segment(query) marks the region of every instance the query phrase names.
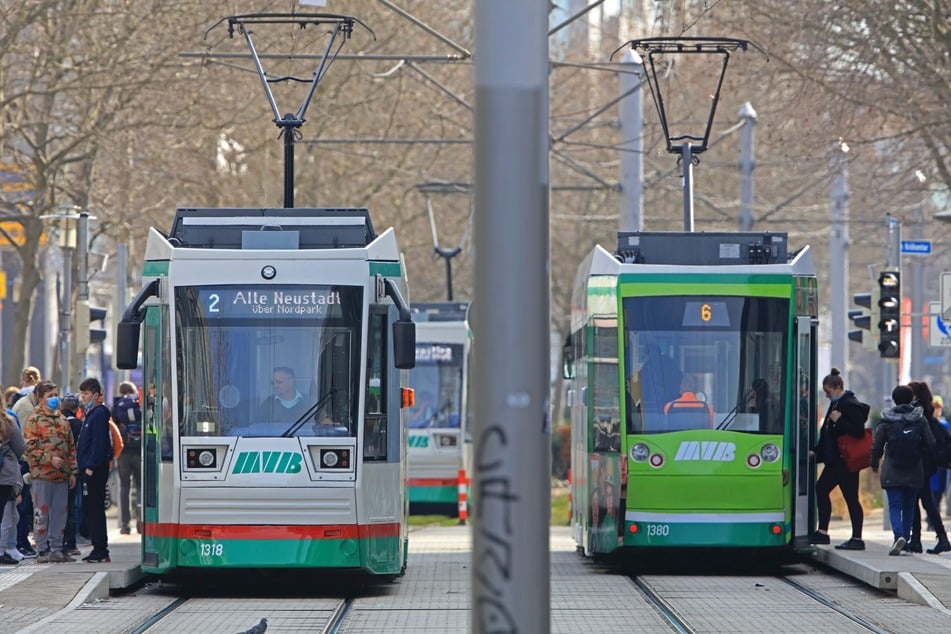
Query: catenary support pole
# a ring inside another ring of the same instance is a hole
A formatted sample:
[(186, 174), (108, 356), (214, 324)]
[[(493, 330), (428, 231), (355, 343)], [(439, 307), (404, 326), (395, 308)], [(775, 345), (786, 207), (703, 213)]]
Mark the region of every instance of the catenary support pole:
[(848, 295), (848, 244), (849, 240), (848, 223), (848, 178), (846, 156), (848, 145), (838, 141), (833, 148), (832, 169), (833, 173), (830, 191), (829, 285), (830, 289), (829, 303), (831, 326), (830, 362), (831, 366), (840, 370), (848, 386), (847, 343), (848, 319), (846, 307), (846, 299)]
[(475, 184), (475, 240), (476, 256), (473, 331), (479, 333), (480, 351), (475, 361), (474, 386), (476, 413), (472, 500), (471, 627), (472, 632), (517, 632), (547, 634), (550, 630), (550, 565), (549, 542), (550, 493), (549, 333), (548, 88), (548, 3), (531, 0), (482, 0), (475, 4)]
[(744, 231), (751, 231), (753, 227), (753, 171), (755, 166), (754, 151), (754, 132), (757, 115), (750, 102), (745, 102), (738, 113), (742, 122), (741, 135), (741, 156), (739, 165), (741, 178), (740, 183), (740, 199), (739, 230)]
[(629, 95), (619, 102), (620, 139), (620, 165), (621, 207), (619, 221), (619, 232), (643, 231), (643, 92), (641, 88), (643, 62), (634, 50), (627, 50), (623, 58), (619, 78), (620, 95)]

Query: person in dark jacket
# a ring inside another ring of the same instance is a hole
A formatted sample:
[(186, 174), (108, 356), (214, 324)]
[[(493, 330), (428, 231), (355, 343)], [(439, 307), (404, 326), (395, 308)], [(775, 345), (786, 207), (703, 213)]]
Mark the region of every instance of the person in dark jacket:
[[(931, 491), (930, 479), (938, 470), (933, 452), (926, 451), (922, 453), (922, 461), (924, 480), (918, 494), (920, 505), (916, 502), (914, 506), (914, 517), (911, 534), (911, 538), (905, 548), (911, 552), (922, 553), (921, 532), (921, 506), (925, 510), (929, 523), (935, 531), (938, 541), (935, 547), (927, 550), (928, 554), (938, 554), (951, 551), (951, 547), (945, 527), (940, 516), (939, 510)], [(915, 398), (912, 404), (922, 408), (923, 414), (936, 441), (941, 431), (939, 422), (934, 414), (933, 396), (927, 383), (922, 381), (912, 381), (908, 385), (913, 391)]]
[(830, 494), (838, 486), (847, 506), (852, 527), (852, 535), (850, 539), (834, 548), (845, 550), (865, 550), (865, 545), (862, 537), (864, 514), (859, 498), (859, 472), (850, 472), (838, 449), (837, 438), (845, 433), (860, 439), (863, 435), (868, 409), (851, 391), (845, 390), (843, 380), (838, 369), (833, 368), (822, 384), (823, 391), (831, 401), (820, 431), (815, 453), (817, 462), (825, 465), (815, 484), (817, 502), (818, 520), (818, 530), (809, 537), (812, 544), (830, 544), (828, 530), (832, 510)]
[(82, 504), (82, 516), (88, 530), (93, 551), (82, 560), (92, 563), (110, 562), (106, 524), (105, 505), (106, 485), (109, 472), (109, 464), (113, 457), (113, 451), (111, 446), (110, 411), (103, 403), (102, 387), (97, 378), (87, 378), (80, 385), (80, 401), (85, 409), (85, 414), (77, 448), (79, 473), (83, 484), (84, 498)]
[[(881, 421), (875, 430), (871, 458), (871, 469), (878, 474), (881, 463), (880, 483), (887, 493), (889, 517), (895, 539), (888, 555), (899, 555), (909, 541), (919, 491), (925, 481), (923, 467), (920, 454), (933, 448), (935, 441), (921, 407), (911, 405), (915, 395), (911, 388), (905, 385), (899, 385), (892, 392), (893, 407), (883, 411)], [(917, 429), (921, 444), (916, 461), (906, 466), (896, 463), (897, 457), (889, 455), (888, 446), (896, 425), (901, 431)]]

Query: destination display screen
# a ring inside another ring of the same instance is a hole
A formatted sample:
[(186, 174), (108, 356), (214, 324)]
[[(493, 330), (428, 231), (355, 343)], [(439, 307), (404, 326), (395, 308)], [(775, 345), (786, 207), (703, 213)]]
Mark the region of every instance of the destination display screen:
[(450, 344), (429, 343), (425, 344), (417, 344), (416, 349), (416, 359), (417, 363), (444, 363), (448, 364), (460, 362), (462, 353), (462, 346), (458, 344)]
[(257, 318), (277, 318), (288, 319), (341, 316), (341, 305), (353, 305), (353, 301), (359, 299), (360, 288), (324, 285), (311, 286), (295, 285), (291, 286), (259, 285), (242, 286), (240, 285), (195, 287), (193, 291), (199, 305), (201, 315), (208, 319)]

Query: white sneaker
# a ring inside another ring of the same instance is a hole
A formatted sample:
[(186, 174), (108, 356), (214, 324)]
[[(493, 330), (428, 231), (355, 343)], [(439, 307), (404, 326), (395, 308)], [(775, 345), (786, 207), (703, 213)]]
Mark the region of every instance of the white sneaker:
[(900, 555), (906, 543), (905, 537), (898, 537), (893, 544), (888, 554), (894, 556)]
[(17, 561), (22, 561), (25, 557), (15, 548), (6, 550), (5, 551), (6, 554)]

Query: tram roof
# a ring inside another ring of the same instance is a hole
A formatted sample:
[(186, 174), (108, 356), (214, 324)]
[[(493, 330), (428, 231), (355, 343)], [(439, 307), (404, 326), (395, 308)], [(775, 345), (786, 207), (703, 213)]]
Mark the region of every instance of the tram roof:
[(176, 212), (168, 240), (176, 246), (195, 248), (226, 249), (309, 249), (364, 248), (376, 238), (368, 210), (364, 208), (179, 208)]
[(710, 265), (745, 265), (786, 264), (788, 260), (787, 248), (789, 236), (785, 233), (757, 232), (619, 232), (618, 237), (618, 248), (616, 254), (621, 263), (695, 266)]
[(466, 321), (469, 307), (469, 302), (448, 302), (416, 302), (412, 303), (411, 308), (414, 322), (420, 322), (424, 321), (435, 322)]

